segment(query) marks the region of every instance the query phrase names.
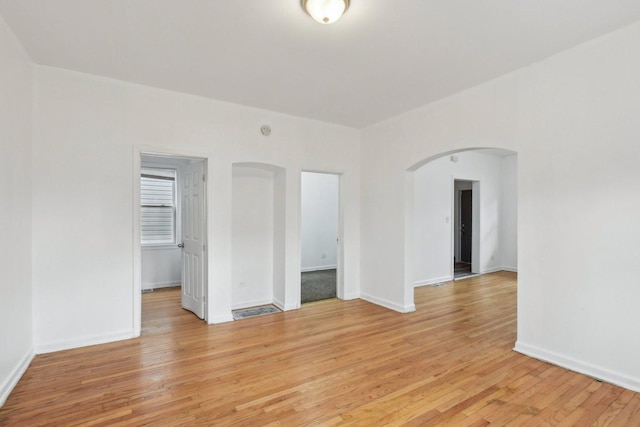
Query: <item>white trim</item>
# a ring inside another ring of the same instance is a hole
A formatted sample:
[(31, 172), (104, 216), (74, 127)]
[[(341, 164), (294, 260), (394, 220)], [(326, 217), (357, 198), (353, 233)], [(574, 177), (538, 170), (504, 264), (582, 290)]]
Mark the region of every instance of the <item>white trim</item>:
[(326, 270), (337, 269), (337, 265), (327, 265), (325, 266), (317, 266), (313, 267), (301, 268), (301, 272), (323, 271)]
[(249, 301), (238, 303), (232, 305), (232, 310), (243, 309), (253, 307), (268, 305), (273, 304), (273, 300), (271, 299), (265, 299), (261, 300), (257, 300)]
[(383, 307), (402, 313), (407, 313), (416, 311), (415, 304), (404, 306), (385, 299), (376, 297), (362, 292), (360, 298), (364, 300)]
[(232, 322), (235, 320), (230, 312), (229, 313), (228, 315), (222, 315), (214, 317), (211, 322), (208, 323), (210, 324), (218, 324), (223, 323)]
[[(296, 303), (298, 304), (293, 303), (289, 305), (287, 305), (285, 304), (284, 308), (280, 308), (282, 307), (276, 305), (279, 308), (283, 311), (288, 311), (300, 309), (301, 303)], [(275, 303), (273, 304), (275, 305)]]
[(285, 307), (284, 303), (280, 300), (276, 298), (273, 298), (272, 304), (273, 304), (280, 309), (280, 310), (285, 311), (284, 308)]
[(280, 300), (276, 298), (274, 298), (272, 302), (268, 302), (274, 305), (283, 311), (289, 311), (299, 309), (300, 307), (299, 305), (297, 306), (294, 304), (288, 306)]
[(598, 366), (550, 351), (542, 349), (538, 347), (517, 341), (514, 348), (515, 351), (534, 358), (548, 362), (553, 364), (594, 378), (600, 380), (620, 386), (636, 392), (640, 392), (640, 378), (636, 378), (630, 377), (621, 373), (612, 371), (606, 368)]
[(179, 248), (176, 243), (172, 243), (170, 244), (141, 244), (141, 247), (142, 251), (153, 251), (162, 250), (166, 251), (171, 250), (179, 250)]
[(133, 209), (132, 213), (133, 219), (132, 238), (133, 242), (132, 267), (132, 294), (132, 327), (134, 336), (140, 336), (141, 332), (142, 306), (142, 298), (141, 294), (142, 288), (142, 250), (140, 230), (140, 209), (141, 191), (138, 177), (140, 176), (142, 166), (141, 161), (142, 152), (139, 146), (133, 146), (133, 177), (132, 181), (133, 191)]
[(160, 282), (144, 284), (142, 285), (142, 289), (143, 291), (148, 290), (160, 289), (164, 288), (177, 287), (181, 287), (181, 282), (170, 281), (166, 281), (164, 282)]
[(454, 281), (459, 281), (472, 278), (478, 277), (482, 275), (483, 274), (477, 273), (472, 273), (467, 275), (455, 278), (454, 277)]
[(344, 300), (350, 300), (359, 299), (360, 297), (360, 295), (356, 293), (352, 293), (354, 294), (348, 294), (344, 295)]
[(515, 272), (516, 274), (518, 270), (517, 267), (513, 267), (503, 266), (502, 269), (504, 271)]
[(36, 346), (35, 350), (36, 354), (44, 354), (59, 351), (83, 347), (114, 342), (129, 339), (136, 337), (133, 331), (129, 330), (100, 336), (89, 337), (74, 339)]
[(422, 280), (414, 282), (414, 288), (418, 287), (434, 285), (443, 282), (453, 281), (453, 277), (449, 275), (447, 276), (443, 276), (439, 278), (430, 279)]
[(4, 405), (7, 399), (31, 363), (35, 355), (33, 348), (30, 348), (15, 367), (11, 371), (10, 375), (4, 380), (0, 386), (0, 408)]
[(505, 268), (501, 266), (497, 266), (499, 267), (493, 267), (481, 270), (479, 274), (486, 274), (498, 272), (503, 270)]

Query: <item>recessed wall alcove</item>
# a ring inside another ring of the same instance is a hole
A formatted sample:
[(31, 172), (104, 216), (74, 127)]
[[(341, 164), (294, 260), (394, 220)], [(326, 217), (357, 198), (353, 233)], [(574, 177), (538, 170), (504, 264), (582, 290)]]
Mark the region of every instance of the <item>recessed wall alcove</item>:
[(272, 303), (284, 309), (285, 287), (285, 187), (286, 169), (273, 165), (258, 163), (234, 163), (232, 167), (232, 237), (231, 252), (232, 258), (231, 283), (232, 309), (242, 308)]

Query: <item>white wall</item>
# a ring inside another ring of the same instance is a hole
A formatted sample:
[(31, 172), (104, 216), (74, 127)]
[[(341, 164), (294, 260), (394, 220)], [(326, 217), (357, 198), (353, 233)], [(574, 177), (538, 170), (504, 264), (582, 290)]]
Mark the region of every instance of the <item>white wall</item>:
[(273, 303), (274, 255), (274, 171), (265, 168), (233, 165), (232, 212), (232, 308), (241, 308)]
[(406, 280), (413, 260), (405, 260), (410, 234), (411, 180), (409, 171), (423, 161), (441, 153), (473, 147), (493, 147), (511, 149), (518, 153), (518, 333), (517, 350), (640, 391), (640, 345), (634, 326), (640, 324), (639, 252), (637, 243), (640, 239), (640, 194), (635, 185), (640, 179), (640, 120), (640, 80), (640, 56), (631, 53), (640, 51), (640, 22), (511, 74), (443, 100), (370, 127), (363, 131), (362, 171), (361, 276), (362, 295), (403, 311), (413, 309), (413, 284)]
[(296, 185), (292, 182), (292, 174), (281, 168), (274, 168), (273, 199), (273, 303), (283, 310), (287, 308), (286, 301), (300, 301), (299, 273), (293, 276), (292, 266), (299, 268), (299, 261), (298, 257), (293, 258), (287, 250), (287, 245), (292, 246), (292, 237), (288, 232), (289, 228), (287, 222), (291, 218), (292, 210), (289, 201), (291, 197), (291, 192), (287, 190), (287, 186), (291, 188)]
[(414, 272), (413, 281), (415, 286), (430, 284), (453, 279), (452, 263), (453, 251), (452, 231), (456, 226), (455, 211), (452, 207), (454, 203), (454, 180), (479, 181), (479, 201), (478, 214), (479, 230), (474, 230), (479, 238), (478, 247), (478, 273), (484, 273), (502, 269), (503, 250), (516, 248), (503, 248), (501, 244), (502, 202), (502, 157), (472, 151), (456, 153), (457, 162), (452, 162), (449, 156), (442, 157), (426, 164), (415, 171), (414, 184), (414, 225), (413, 242)]
[(2, 241), (0, 248), (0, 405), (4, 403), (9, 393), (26, 368), (33, 355), (32, 313), (31, 246), (32, 229), (31, 224), (31, 169), (33, 68), (29, 57), (0, 16), (0, 223), (0, 234)]
[(517, 155), (506, 156), (502, 161), (502, 206), (500, 226), (502, 254), (502, 269), (510, 271), (517, 271), (518, 260), (517, 255), (517, 178)]
[(167, 246), (157, 247), (143, 247), (141, 257), (141, 278), (142, 290), (155, 289), (167, 287), (180, 286), (182, 281), (182, 266), (181, 249), (174, 245), (171, 247)]
[[(299, 306), (300, 249), (298, 244), (299, 224), (300, 170), (305, 169), (344, 172), (345, 210), (345, 284), (347, 296), (357, 297), (359, 290), (359, 169), (360, 143), (358, 131), (344, 127), (137, 85), (46, 67), (36, 67), (36, 95), (33, 173), (34, 234), (33, 247), (33, 279), (36, 292), (35, 343), (41, 352), (130, 337), (137, 333), (134, 311), (139, 310), (139, 296), (134, 293), (134, 236), (134, 178), (140, 151), (208, 158), (208, 321), (219, 322), (231, 320), (232, 290), (232, 164), (242, 162), (264, 163), (282, 167), (283, 190), (281, 195), (283, 224), (281, 254), (283, 270), (273, 272), (284, 280), (274, 284), (274, 294), (288, 310)], [(263, 137), (258, 130), (265, 122), (274, 129), (270, 137)]]
[(310, 271), (337, 268), (337, 250), (339, 199), (339, 175), (330, 174), (303, 172), (301, 178), (301, 271)]

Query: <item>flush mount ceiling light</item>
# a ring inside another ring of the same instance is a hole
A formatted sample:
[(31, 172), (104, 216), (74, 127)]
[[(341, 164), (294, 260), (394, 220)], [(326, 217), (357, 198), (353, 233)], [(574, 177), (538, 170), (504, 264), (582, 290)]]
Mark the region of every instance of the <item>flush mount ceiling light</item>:
[(322, 24), (330, 24), (336, 22), (345, 13), (349, 6), (349, 0), (302, 0), (302, 7), (313, 19)]

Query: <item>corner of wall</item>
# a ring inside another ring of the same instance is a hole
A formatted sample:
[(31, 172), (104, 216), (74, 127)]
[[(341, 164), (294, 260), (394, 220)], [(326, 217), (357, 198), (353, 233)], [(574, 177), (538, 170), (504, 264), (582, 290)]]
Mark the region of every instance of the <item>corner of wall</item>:
[(0, 408), (4, 405), (7, 399), (31, 363), (35, 355), (35, 353), (32, 347), (21, 359), (19, 362), (10, 373), (8, 377), (0, 384)]
[(209, 320), (207, 324), (218, 324), (232, 322), (234, 321), (233, 317), (231, 313), (227, 314), (229, 315), (221, 315)]
[(408, 313), (416, 311), (415, 304), (403, 305), (397, 304), (389, 300), (383, 298), (379, 298), (369, 294), (361, 293), (360, 298), (371, 303), (381, 306), (400, 313)]

